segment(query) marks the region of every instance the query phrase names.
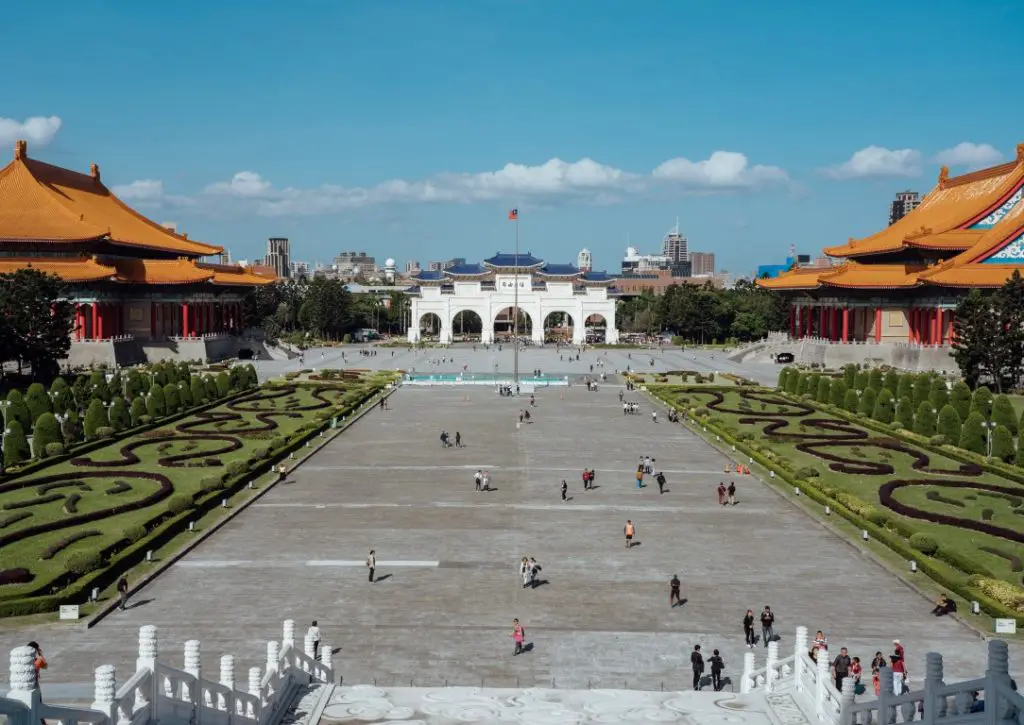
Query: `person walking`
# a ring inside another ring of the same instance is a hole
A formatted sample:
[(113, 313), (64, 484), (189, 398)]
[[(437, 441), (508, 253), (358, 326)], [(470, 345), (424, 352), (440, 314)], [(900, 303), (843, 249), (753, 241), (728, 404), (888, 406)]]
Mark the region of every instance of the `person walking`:
[(368, 580), (370, 583), (374, 583), (374, 579), (376, 564), (375, 550), (371, 549), (366, 562), (366, 566), (368, 569)]
[(461, 448), (462, 446), (462, 442), (461, 433), (458, 431), (456, 431), (455, 436), (455, 447), (457, 448)]
[(673, 576), (669, 583), (670, 585), (670, 608), (673, 608), (678, 605), (682, 605), (681, 596), (681, 583), (677, 575), (673, 575)]
[(317, 620), (312, 620), (311, 624), (307, 631), (307, 638), (311, 638), (313, 642), (314, 653), (313, 658), (319, 662), (319, 651), (322, 637)]
[(585, 468), (581, 474), (581, 479), (583, 484), (584, 490), (589, 490), (589, 470)]
[(659, 488), (659, 494), (664, 494), (665, 490), (664, 489), (666, 482), (666, 478), (664, 473), (659, 471), (656, 476), (656, 480)]
[(567, 482), (564, 478), (561, 483), (561, 499), (563, 503), (567, 502), (567, 498), (568, 486)]
[(644, 487), (643, 481), (644, 473), (642, 465), (636, 472), (636, 487), (639, 489)]
[(720, 482), (720, 483), (717, 489), (718, 501), (719, 505), (726, 505), (726, 495), (727, 491), (724, 482)]
[(736, 502), (735, 498), (736, 488), (734, 481), (730, 481), (730, 483), (727, 489), (728, 499), (728, 504), (734, 506)]
[(754, 622), (754, 616), (752, 610), (748, 609), (743, 620), (743, 626), (746, 646), (752, 649), (755, 645)]
[(475, 489), (478, 493), (482, 488), (482, 484), (483, 474), (482, 470), (478, 469), (474, 475)]
[(525, 628), (521, 625), (520, 620), (517, 618), (513, 620), (513, 630), (510, 636), (514, 639), (514, 651), (513, 656), (517, 656), (523, 652), (523, 647), (525, 639)]
[(521, 560), (519, 570), (522, 584), (522, 588), (527, 588), (530, 583), (530, 566), (528, 557), (523, 556)]
[(116, 588), (119, 596), (118, 610), (125, 611), (127, 607), (128, 595), (128, 590), (129, 588), (127, 578), (123, 576), (118, 580)]
[(695, 691), (700, 689), (700, 680), (704, 671), (705, 665), (700, 645), (699, 644), (694, 646), (691, 656), (691, 661), (693, 672), (693, 688)]
[(490, 472), (484, 470), (482, 479), (483, 491), (490, 491)]
[(775, 617), (769, 606), (765, 606), (760, 618), (762, 629), (762, 635), (764, 647), (767, 647), (769, 642), (774, 639), (774, 633), (773, 628)]
[(632, 547), (632, 541), (635, 534), (635, 526), (631, 520), (627, 520), (624, 528), (624, 532), (626, 543), (626, 548), (629, 549)]
[(535, 589), (538, 583), (538, 575), (542, 568), (536, 560), (531, 556), (528, 561), (529, 580), (530, 588)]
[(839, 653), (832, 662), (832, 673), (836, 688), (841, 692), (843, 681), (849, 674), (852, 663), (846, 647), (842, 647)]
[(724, 668), (724, 662), (720, 654), (718, 649), (714, 649), (713, 654), (709, 659), (712, 680), (713, 690), (717, 692), (721, 690), (721, 675)]

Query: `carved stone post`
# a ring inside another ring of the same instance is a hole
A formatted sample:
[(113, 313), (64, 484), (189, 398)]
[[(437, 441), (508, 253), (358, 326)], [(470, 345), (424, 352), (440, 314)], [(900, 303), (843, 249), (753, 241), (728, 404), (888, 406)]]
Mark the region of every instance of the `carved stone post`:
[(20, 702), (30, 708), (30, 712), (26, 717), (25, 722), (33, 724), (41, 720), (38, 713), (41, 703), (34, 664), (35, 660), (35, 652), (32, 647), (22, 646), (13, 649), (10, 654), (10, 691), (6, 694), (7, 698)]
[(779, 653), (779, 642), (773, 641), (768, 644), (768, 651), (766, 667), (765, 682), (765, 689), (768, 693), (774, 691), (775, 683), (777, 679), (777, 674), (776, 669), (778, 665)]
[[(994, 725), (1009, 725), (1016, 722), (1016, 708), (1007, 700), (997, 694), (995, 687), (998, 684), (1010, 689), (1010, 677), (1008, 669), (1008, 646), (1005, 641), (997, 640), (990, 640), (988, 647), (988, 667), (986, 672), (985, 697), (985, 721)], [(990, 699), (992, 700), (990, 713)]]
[(233, 694), (235, 683), (235, 664), (233, 655), (223, 655), (220, 660), (220, 684), (232, 690), (232, 694), (226, 696), (222, 694), (218, 694), (218, 709), (228, 712), (229, 723), (236, 710)]
[(794, 670), (795, 684), (796, 690), (800, 691), (804, 690), (803, 679), (804, 664), (803, 657), (807, 650), (808, 634), (807, 628), (803, 626), (799, 626), (796, 632), (795, 643)]
[(268, 641), (267, 646), (267, 653), (266, 670), (268, 674), (274, 673), (278, 673), (280, 654), (280, 645), (275, 641)]
[(251, 667), (248, 672), (248, 693), (256, 699), (258, 706), (257, 708), (250, 702), (246, 710), (246, 717), (249, 719), (258, 719), (262, 708), (261, 687), (261, 671), (259, 667)]
[(823, 720), (826, 716), (825, 707), (829, 674), (829, 666), (827, 652), (819, 651), (816, 663), (816, 681), (815, 704), (815, 711), (819, 720)]
[(840, 697), (840, 725), (853, 725), (853, 717), (852, 708), (855, 696), (854, 690), (855, 684), (853, 676), (848, 676), (843, 679)]
[(158, 721), (157, 707), (159, 700), (158, 696), (161, 685), (156, 670), (156, 664), (158, 656), (158, 641), (157, 628), (152, 625), (145, 625), (139, 628), (139, 647), (136, 665), (137, 671), (149, 670), (151, 674), (149, 688), (140, 688), (137, 697), (140, 706), (149, 702), (151, 710), (151, 718), (154, 723)]
[(879, 668), (880, 687), (878, 701), (878, 721), (879, 725), (893, 725), (896, 721), (896, 708), (889, 703), (894, 696), (894, 686), (892, 674), (892, 670), (888, 667)]
[(195, 720), (198, 721), (202, 703), (200, 697), (201, 681), (200, 683), (201, 671), (200, 640), (189, 640), (185, 642), (184, 655), (184, 665), (183, 670), (194, 678), (192, 682), (186, 681), (183, 687), (183, 699), (192, 704), (195, 712)]
[(943, 662), (941, 654), (931, 652), (926, 654), (926, 660), (924, 686), (925, 693), (922, 718), (927, 723), (933, 723), (937, 717), (946, 717), (948, 707), (947, 697), (936, 694), (937, 689), (944, 685), (943, 676)]
[(753, 680), (753, 672), (755, 668), (755, 657), (754, 653), (749, 651), (744, 654), (743, 665), (743, 669), (741, 677), (740, 690), (741, 694), (747, 694), (752, 690)]
[(322, 665), (333, 673), (332, 651), (330, 643), (322, 640), (320, 647), (320, 660)]
[(114, 702), (116, 689), (115, 674), (115, 667), (111, 665), (101, 665), (95, 669), (94, 680), (94, 701), (91, 705), (91, 709), (101, 712), (114, 723), (117, 719), (117, 714)]
[(294, 646), (295, 640), (295, 620), (289, 619), (284, 621), (283, 626), (283, 633), (282, 650), (287, 650), (289, 646)]

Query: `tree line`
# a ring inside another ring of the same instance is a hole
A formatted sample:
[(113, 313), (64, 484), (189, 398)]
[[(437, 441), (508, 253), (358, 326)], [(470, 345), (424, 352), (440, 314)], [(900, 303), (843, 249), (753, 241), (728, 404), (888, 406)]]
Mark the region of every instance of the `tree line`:
[(710, 343), (729, 340), (747, 341), (764, 337), (770, 332), (785, 329), (788, 324), (789, 305), (784, 298), (772, 290), (761, 288), (751, 281), (739, 280), (732, 289), (717, 288), (710, 281), (702, 285), (686, 284), (671, 285), (659, 296), (648, 290), (635, 298), (620, 300), (617, 309), (618, 327), (624, 331), (655, 333), (667, 331), (694, 343)]
[(953, 357), (970, 387), (974, 388), (982, 381), (988, 382), (998, 392), (1020, 388), (1024, 355), (1024, 280), (1015, 269), (1013, 274), (1002, 287), (993, 291), (974, 289), (957, 304), (954, 321)]

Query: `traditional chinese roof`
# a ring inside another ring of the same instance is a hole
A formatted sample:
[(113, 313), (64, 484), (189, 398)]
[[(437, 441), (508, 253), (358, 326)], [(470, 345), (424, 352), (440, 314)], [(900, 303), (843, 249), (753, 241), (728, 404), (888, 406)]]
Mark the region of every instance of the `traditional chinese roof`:
[(0, 258), (0, 274), (6, 274), (29, 268), (48, 274), (54, 275), (66, 282), (75, 283), (100, 281), (114, 278), (117, 270), (113, 267), (98, 263), (93, 257), (80, 257), (77, 258)]
[(454, 266), (443, 271), (447, 274), (455, 276), (472, 276), (485, 274), (489, 274), (490, 270), (478, 264), (464, 264)]
[(535, 258), (529, 252), (524, 254), (512, 254), (499, 252), (490, 258), (484, 260), (482, 264), (495, 268), (532, 268), (540, 267), (544, 264), (543, 260)]
[(272, 270), (270, 274), (262, 273), (256, 267), (246, 268), (236, 265), (224, 265), (199, 263), (195, 266), (202, 270), (208, 270), (214, 272), (211, 282), (216, 285), (233, 286), (261, 286), (273, 283), (277, 279)]
[(190, 240), (146, 218), (123, 203), (101, 182), (99, 167), (94, 164), (88, 175), (56, 166), (28, 157), (26, 141), (17, 141), (13, 161), (0, 170), (0, 242), (7, 241), (61, 243), (105, 240), (118, 245), (169, 252), (192, 257), (211, 255), (221, 252), (222, 248)]
[(758, 285), (770, 289), (790, 290), (813, 289), (819, 287), (819, 276), (825, 273), (833, 271), (834, 268), (794, 268), (778, 275), (777, 277), (757, 280)]
[(117, 272), (117, 281), (136, 284), (159, 285), (169, 285), (192, 284), (212, 280), (216, 273), (212, 270), (199, 268), (189, 259), (158, 260), (119, 258), (114, 261)]
[[(492, 278), (499, 273), (508, 273), (508, 270), (516, 269), (515, 262), (516, 255), (499, 253), (480, 264), (465, 264), (438, 271), (420, 271), (409, 274), (410, 280), (427, 283), (452, 282), (459, 278), (474, 277)], [(542, 278), (554, 277), (567, 278), (578, 281), (597, 283), (610, 283), (615, 279), (604, 272), (584, 271), (572, 264), (547, 263), (528, 254), (518, 255), (519, 264), (518, 269), (523, 270), (522, 275), (532, 274)]]

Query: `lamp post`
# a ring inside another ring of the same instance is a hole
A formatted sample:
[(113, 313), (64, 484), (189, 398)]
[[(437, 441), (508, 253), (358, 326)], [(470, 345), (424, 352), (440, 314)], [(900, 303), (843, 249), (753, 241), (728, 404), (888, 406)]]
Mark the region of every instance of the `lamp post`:
[(55, 413), (54, 415), (59, 424), (62, 438), (66, 443), (67, 437), (65, 427), (65, 423), (68, 419), (69, 415), (66, 413)]
[(997, 423), (991, 421), (987, 421), (982, 423), (982, 424), (986, 430), (987, 456), (989, 459), (992, 455), (992, 432)]
[(3, 416), (3, 422), (6, 429), (7, 423), (8, 409), (12, 403), (8, 400), (0, 400), (0, 410), (2, 410)]

